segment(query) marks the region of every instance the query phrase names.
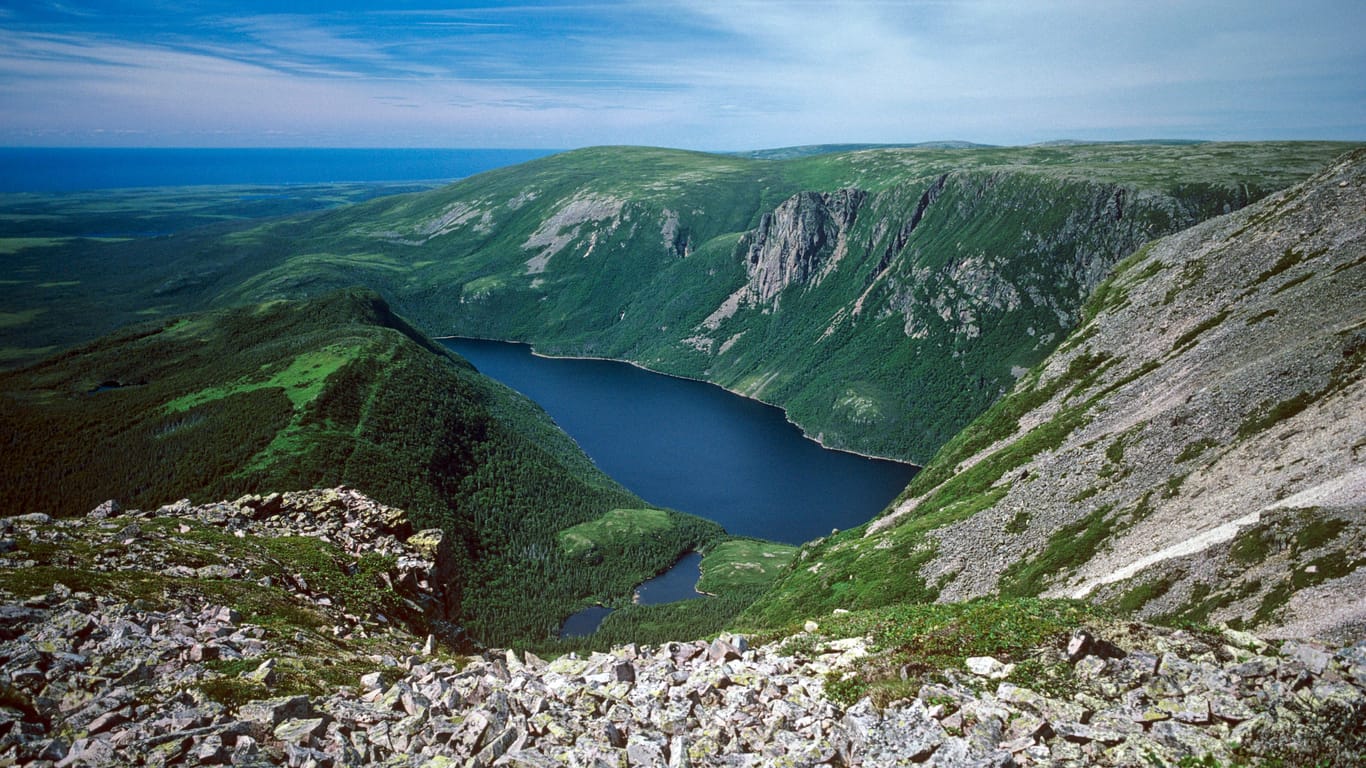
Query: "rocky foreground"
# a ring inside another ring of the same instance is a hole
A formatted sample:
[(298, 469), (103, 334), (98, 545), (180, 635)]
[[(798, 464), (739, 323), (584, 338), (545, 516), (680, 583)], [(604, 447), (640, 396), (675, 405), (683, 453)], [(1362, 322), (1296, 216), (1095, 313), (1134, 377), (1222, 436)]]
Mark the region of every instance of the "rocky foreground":
[[(531, 653), (489, 650), (473, 656), (455, 655), (432, 588), (440, 537), (408, 529), (401, 513), (341, 489), (196, 507), (183, 503), (152, 512), (123, 512), (110, 504), (72, 521), (29, 515), (0, 520), (0, 598), (0, 764), (49, 765), (737, 766), (1046, 765), (1158, 765), (1208, 757), (1242, 764), (1272, 757), (1289, 763), (1356, 765), (1366, 738), (1366, 643), (1335, 649), (1300, 641), (1272, 647), (1247, 633), (1183, 631), (1114, 623), (1082, 629), (1037, 652), (1063, 676), (1036, 681), (1015, 665), (984, 657), (932, 674), (913, 697), (875, 706), (868, 698), (841, 704), (840, 681), (882, 653), (865, 638), (828, 638), (814, 621), (797, 635), (755, 646), (740, 635), (544, 660)], [(365, 549), (387, 553), (369, 594), (324, 572), (291, 572), (289, 555), (309, 542), (326, 543), (325, 553), (362, 578)]]

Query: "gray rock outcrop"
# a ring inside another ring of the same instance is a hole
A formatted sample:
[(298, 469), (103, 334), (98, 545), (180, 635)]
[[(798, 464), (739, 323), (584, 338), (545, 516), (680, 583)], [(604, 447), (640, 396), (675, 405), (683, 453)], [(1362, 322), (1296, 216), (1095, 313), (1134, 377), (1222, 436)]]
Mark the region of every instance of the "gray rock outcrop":
[[(176, 587), (173, 579), (156, 599), (108, 597), (54, 583), (42, 594), (5, 596), (0, 616), (0, 762), (42, 766), (188, 765), (393, 766), (793, 766), (992, 765), (1126, 766), (1194, 759), (1230, 760), (1262, 755), (1335, 764), (1366, 741), (1366, 647), (1289, 642), (1274, 646), (1244, 632), (1196, 633), (1125, 624), (1085, 628), (1038, 651), (1034, 661), (1062, 672), (1046, 680), (988, 657), (969, 659), (962, 668), (938, 670), (906, 698), (879, 705), (841, 693), (887, 653), (863, 637), (826, 637), (814, 621), (809, 631), (756, 646), (741, 635), (544, 659), (529, 652), (490, 650), (475, 656), (456, 656), (400, 627), (342, 630), (321, 647), (303, 614), (263, 612), (252, 600), (240, 608), (204, 596), (241, 594), (230, 587), (254, 566), (244, 559), (236, 574), (181, 572), (175, 578), (212, 582), (207, 593)], [(104, 554), (95, 564), (121, 566), (108, 572), (130, 580), (146, 579), (158, 553), (177, 552), (176, 532), (202, 539), (209, 524), (249, 547), (272, 536), (328, 535), (356, 554), (372, 545), (403, 560), (439, 551), (438, 537), (407, 532), (402, 515), (343, 488), (201, 506), (179, 504), (149, 513), (104, 507), (86, 518), (62, 521), (38, 515), (4, 520), (18, 556), (75, 532), (107, 554), (121, 541), (131, 555)], [(325, 609), (343, 599), (292, 585), (290, 595)], [(302, 662), (335, 668), (321, 679), (298, 679)], [(310, 505), (321, 520), (299, 512)]]
[(953, 601), (994, 592), (1086, 597), (1139, 606), (1146, 617), (1175, 616), (1241, 623), (1292, 636), (1356, 637), (1366, 624), (1362, 567), (1366, 560), (1366, 457), (1361, 450), (1366, 428), (1366, 329), (1366, 153), (1357, 150), (1307, 182), (1245, 209), (1153, 243), (1125, 262), (1090, 302), (1090, 314), (1060, 349), (1020, 382), (998, 411), (1011, 422), (976, 427), (998, 437), (951, 458), (944, 483), (906, 500), (868, 530), (874, 540), (926, 512), (941, 489), (995, 472), (973, 492), (983, 510), (930, 534), (937, 555), (920, 570), (927, 582), (941, 584), (940, 600)]
[(774, 301), (783, 290), (794, 284), (815, 284), (837, 264), (847, 250), (846, 234), (852, 226), (867, 195), (861, 190), (849, 188), (829, 193), (803, 192), (789, 198), (772, 211), (764, 214), (757, 228), (746, 237), (745, 262), (749, 278), (747, 289), (749, 302), (766, 304)]

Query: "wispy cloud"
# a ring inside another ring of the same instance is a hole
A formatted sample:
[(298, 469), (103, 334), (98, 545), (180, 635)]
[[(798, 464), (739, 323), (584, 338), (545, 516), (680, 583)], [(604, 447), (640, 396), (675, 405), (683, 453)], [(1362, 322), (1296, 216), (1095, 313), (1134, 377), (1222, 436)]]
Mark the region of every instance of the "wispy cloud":
[(1022, 4), (1005, 0), (820, 0), (629, 0), (622, 2), (535, 2), (512, 7), (490, 3), (434, 10), (407, 7), (313, 12), (304, 4), (213, 0), (188, 8), (145, 0), (113, 14), (93, 6), (22, 2), (0, 10), (0, 143), (40, 143), (53, 137), (97, 143), (135, 135), (150, 143), (224, 142), (259, 143), (574, 146), (595, 143), (649, 143), (716, 149), (837, 141), (905, 141), (949, 137), (1007, 143), (1059, 137), (1362, 137), (1366, 132), (1366, 54), (1356, 38), (1366, 25), (1366, 4), (1328, 0), (1258, 3), (1158, 0), (1141, 5), (1047, 0)]

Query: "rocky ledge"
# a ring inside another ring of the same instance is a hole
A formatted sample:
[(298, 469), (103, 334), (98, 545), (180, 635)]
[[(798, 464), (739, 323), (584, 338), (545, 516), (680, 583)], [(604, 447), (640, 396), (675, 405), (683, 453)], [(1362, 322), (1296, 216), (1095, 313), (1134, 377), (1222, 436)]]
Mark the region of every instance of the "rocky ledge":
[[(256, 560), (229, 546), (308, 536), (359, 560), (370, 547), (390, 553), (371, 579), (388, 590), (430, 590), (439, 542), (406, 527), (406, 517), (349, 491), (335, 490), (196, 507), (182, 503), (150, 513), (122, 512), (107, 504), (84, 518), (61, 521), (34, 514), (0, 521), (6, 555), (0, 616), (0, 764), (53, 765), (729, 766), (1070, 765), (1150, 766), (1211, 758), (1242, 763), (1273, 757), (1291, 764), (1352, 764), (1366, 743), (1366, 643), (1337, 649), (1291, 641), (1274, 648), (1246, 632), (1173, 630), (1123, 622), (1087, 627), (1038, 650), (1038, 658), (1061, 674), (1033, 680), (1029, 666), (971, 657), (961, 669), (932, 670), (907, 698), (876, 705), (868, 698), (847, 702), (843, 681), (882, 653), (865, 638), (826, 637), (814, 621), (796, 635), (756, 645), (739, 636), (542, 659), (529, 652), (495, 651), (464, 657), (417, 621), (355, 613), (356, 597), (323, 593), (332, 582), (318, 574), (290, 574), (276, 553)], [(84, 559), (65, 584), (53, 578), (41, 594), (26, 594), (47, 570), (56, 543)], [(89, 575), (108, 572), (135, 586), (150, 578), (158, 594), (138, 598)], [(195, 536), (226, 561), (191, 567), (184, 549)], [(288, 595), (287, 607), (262, 608), (269, 595)], [(412, 591), (399, 599), (421, 609), (422, 596)]]

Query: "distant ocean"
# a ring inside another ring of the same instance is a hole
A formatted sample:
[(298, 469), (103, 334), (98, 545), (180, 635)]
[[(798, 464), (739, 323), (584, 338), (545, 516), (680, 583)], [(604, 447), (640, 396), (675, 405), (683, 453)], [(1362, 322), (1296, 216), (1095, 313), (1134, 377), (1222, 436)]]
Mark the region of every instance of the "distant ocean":
[(0, 148), (0, 192), (64, 192), (113, 188), (241, 184), (289, 184), (304, 183), (451, 180), (549, 155), (556, 150), (490, 149), (286, 149)]

